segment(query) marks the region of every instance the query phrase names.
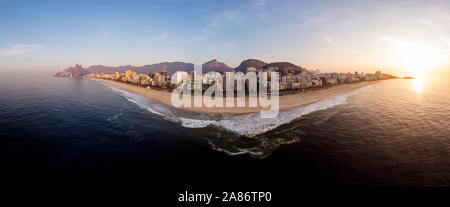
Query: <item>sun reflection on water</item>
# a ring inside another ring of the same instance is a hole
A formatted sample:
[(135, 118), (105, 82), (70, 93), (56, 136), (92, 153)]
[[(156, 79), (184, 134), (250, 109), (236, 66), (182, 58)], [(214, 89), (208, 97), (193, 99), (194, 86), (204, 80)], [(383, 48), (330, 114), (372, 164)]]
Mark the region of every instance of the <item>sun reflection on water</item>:
[(422, 77), (418, 78), (413, 80), (413, 89), (416, 93), (421, 94), (422, 94), (423, 90), (424, 81)]

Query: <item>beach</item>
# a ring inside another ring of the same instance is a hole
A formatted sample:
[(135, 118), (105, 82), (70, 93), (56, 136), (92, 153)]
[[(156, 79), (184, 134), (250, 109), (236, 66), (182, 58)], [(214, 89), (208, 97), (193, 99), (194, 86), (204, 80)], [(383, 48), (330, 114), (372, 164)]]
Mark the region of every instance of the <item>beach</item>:
[[(279, 109), (280, 111), (312, 104), (322, 100), (342, 95), (351, 93), (363, 87), (373, 84), (378, 83), (378, 81), (364, 81), (355, 83), (336, 85), (331, 87), (280, 96), (279, 97)], [(171, 100), (171, 92), (168, 91), (142, 87), (116, 81), (104, 79), (96, 79), (121, 88), (130, 92), (135, 93), (159, 102), (168, 106), (173, 107)], [(203, 105), (200, 107), (189, 107), (180, 107), (180, 109), (192, 112), (214, 114), (224, 114), (237, 115), (255, 113), (262, 111), (268, 111), (271, 107), (263, 107), (259, 105), (256, 107), (248, 107), (248, 97), (245, 98), (246, 107), (236, 107), (236, 102), (234, 107), (207, 107)], [(191, 103), (194, 103), (194, 97), (193, 95)], [(226, 97), (224, 97), (223, 100), (225, 105)]]

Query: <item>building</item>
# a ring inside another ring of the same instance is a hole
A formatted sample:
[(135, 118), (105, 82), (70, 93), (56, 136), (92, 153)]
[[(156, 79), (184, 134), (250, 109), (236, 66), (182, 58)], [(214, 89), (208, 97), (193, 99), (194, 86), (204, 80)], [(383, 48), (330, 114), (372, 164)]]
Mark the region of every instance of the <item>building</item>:
[(257, 69), (254, 67), (248, 67), (246, 72), (257, 72)]
[(171, 80), (171, 84), (173, 84), (177, 86), (182, 83), (185, 83), (187, 79), (188, 80), (189, 80), (189, 76), (187, 72), (183, 71), (176, 71), (172, 76)]

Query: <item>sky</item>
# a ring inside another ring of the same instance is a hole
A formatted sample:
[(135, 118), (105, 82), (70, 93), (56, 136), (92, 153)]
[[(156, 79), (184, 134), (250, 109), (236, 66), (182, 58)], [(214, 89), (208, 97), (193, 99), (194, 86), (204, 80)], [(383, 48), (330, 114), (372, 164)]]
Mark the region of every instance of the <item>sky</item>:
[(214, 58), (232, 67), (237, 67), (244, 59), (255, 58), (266, 62), (287, 61), (312, 70), (318, 69), (323, 72), (372, 72), (379, 70), (398, 75), (408, 74), (415, 67), (426, 67), (436, 69), (448, 69), (450, 52), (450, 0), (440, 1), (360, 1), (295, 1), (259, 0), (237, 1), (233, 0), (221, 1), (200, 0), (196, 1), (175, 0), (159, 1), (16, 1), (0, 0), (0, 69), (60, 70), (77, 63), (84, 66), (97, 65), (117, 66), (122, 65), (142, 65), (168, 61), (180, 61), (201, 64)]

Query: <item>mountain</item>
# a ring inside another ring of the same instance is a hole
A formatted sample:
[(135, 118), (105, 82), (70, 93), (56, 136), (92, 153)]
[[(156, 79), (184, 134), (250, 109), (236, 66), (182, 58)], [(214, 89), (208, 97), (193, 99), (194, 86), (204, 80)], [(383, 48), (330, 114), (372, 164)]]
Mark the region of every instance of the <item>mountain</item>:
[(254, 67), (258, 69), (260, 68), (267, 69), (271, 68), (275, 70), (274, 71), (278, 72), (282, 75), (286, 75), (288, 73), (293, 73), (295, 74), (304, 72), (309, 73), (311, 73), (306, 69), (291, 63), (287, 62), (279, 62), (269, 63), (269, 64), (259, 60), (255, 59), (249, 59), (244, 61), (239, 65), (239, 66), (235, 68), (236, 71), (247, 72), (247, 68), (250, 67)]
[(276, 62), (265, 65), (263, 68), (266, 69), (273, 68), (277, 68), (279, 69), (274, 71), (278, 71), (281, 75), (285, 75), (288, 73), (293, 73), (295, 74), (303, 72), (310, 73), (307, 69), (301, 67), (291, 63), (287, 62)]
[(73, 67), (71, 67), (67, 68), (63, 71), (56, 74), (55, 75), (55, 76), (64, 77), (80, 77), (88, 73), (81, 65), (77, 64)]
[(280, 69), (302, 69), (301, 67), (291, 63), (287, 62), (275, 62), (273, 63), (267, 64), (267, 65), (262, 68), (264, 68), (277, 67)]
[(90, 73), (110, 73), (119, 72), (123, 73), (127, 70), (132, 70), (141, 73), (147, 74), (151, 72), (156, 72), (167, 71), (169, 75), (170, 75), (179, 70), (191, 72), (194, 68), (194, 64), (190, 63), (178, 62), (164, 62), (162, 63), (153, 64), (141, 66), (130, 66), (132, 65), (114, 67), (108, 66), (98, 65), (94, 65), (90, 66), (86, 69), (82, 68), (78, 63), (75, 67), (70, 67), (61, 72), (55, 74), (55, 76), (64, 77), (78, 77)]
[(194, 66), (194, 65), (190, 63), (178, 62), (165, 62), (161, 63), (153, 64), (141, 66), (130, 66), (132, 65), (124, 66), (113, 67), (98, 65), (90, 66), (87, 70), (88, 72), (99, 73), (108, 73), (119, 72), (123, 73), (127, 70), (132, 70), (141, 73), (147, 74), (151, 72), (155, 72), (166, 71), (169, 73), (167, 74), (172, 74), (178, 70), (189, 71), (193, 70)]
[(231, 69), (231, 68), (226, 65), (226, 64), (219, 62), (215, 59), (212, 60), (203, 64), (202, 65), (202, 72), (205, 73), (209, 72), (214, 71), (221, 73), (232, 70)]
[(256, 59), (248, 59), (246, 60), (245, 60), (237, 67), (235, 69), (236, 72), (240, 71), (245, 73), (246, 72), (248, 67), (262, 68), (263, 67), (268, 64), (264, 62)]
[[(132, 65), (114, 67), (108, 66), (98, 65), (94, 65), (90, 66), (86, 69), (82, 68), (78, 63), (75, 67), (70, 67), (61, 72), (55, 74), (55, 76), (66, 77), (79, 77), (89, 73), (110, 73), (119, 72), (123, 73), (127, 70), (132, 70), (141, 73), (147, 74), (151, 72), (156, 72), (167, 71), (169, 75), (173, 74), (177, 71), (184, 71), (189, 72), (194, 69), (194, 64), (190, 63), (178, 62), (161, 62), (163, 63), (152, 64), (141, 66), (130, 66)], [(231, 70), (226, 64), (219, 62), (215, 59), (202, 64), (203, 70), (203, 74), (211, 71), (216, 71), (222, 73)]]
[(173, 74), (177, 71), (192, 71), (194, 68), (194, 64), (190, 63), (178, 62), (165, 62), (161, 63), (153, 64), (149, 65), (145, 65), (140, 67), (132, 67), (131, 70), (135, 70), (136, 72), (141, 73), (147, 74), (151, 72), (154, 72), (167, 71), (169, 75)]
[[(89, 73), (110, 73), (119, 72), (123, 73), (127, 70), (132, 70), (141, 73), (147, 74), (151, 72), (156, 72), (167, 71), (170, 76), (177, 71), (184, 71), (188, 72), (188, 73), (194, 69), (194, 64), (190, 63), (180, 62), (161, 62), (163, 63), (152, 64), (140, 66), (130, 66), (132, 65), (114, 67), (99, 65), (92, 65), (85, 69), (81, 65), (77, 64), (73, 67), (66, 68), (64, 71), (55, 74), (55, 76), (66, 77), (79, 77)], [(266, 63), (262, 61), (255, 59), (248, 59), (244, 61), (238, 66), (234, 69), (237, 71), (246, 72), (248, 67), (263, 68), (267, 69), (271, 67), (282, 74), (285, 74), (289, 72), (294, 73), (299, 73), (305, 71), (311, 73), (303, 68), (294, 64), (286, 62), (282, 62)], [(230, 71), (232, 69), (224, 63), (221, 63), (215, 59), (202, 64), (203, 73), (214, 71), (222, 73), (226, 71)]]

